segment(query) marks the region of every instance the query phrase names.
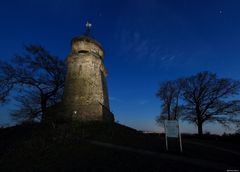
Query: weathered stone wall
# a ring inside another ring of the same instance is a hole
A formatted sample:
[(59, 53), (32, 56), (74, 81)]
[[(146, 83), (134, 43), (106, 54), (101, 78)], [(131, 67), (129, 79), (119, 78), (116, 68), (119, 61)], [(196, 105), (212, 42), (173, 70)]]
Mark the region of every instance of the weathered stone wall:
[[(65, 85), (63, 103), (63, 112), (71, 116), (73, 120), (80, 120), (84, 121), (95, 120), (102, 120), (109, 119), (113, 120), (113, 116), (107, 118), (109, 109), (109, 103), (107, 89), (106, 77), (107, 73), (105, 67), (103, 63), (103, 50), (98, 45), (91, 42), (78, 41), (73, 43), (72, 48), (72, 52), (68, 57), (66, 61), (68, 70), (66, 78)], [(113, 114), (109, 114), (110, 116)]]
[(78, 42), (74, 42), (72, 45), (72, 53), (77, 53), (82, 50), (89, 51), (87, 52), (92, 52), (99, 55), (103, 60), (104, 56), (104, 53), (102, 49), (97, 45), (96, 45), (91, 42), (83, 41), (76, 41)]

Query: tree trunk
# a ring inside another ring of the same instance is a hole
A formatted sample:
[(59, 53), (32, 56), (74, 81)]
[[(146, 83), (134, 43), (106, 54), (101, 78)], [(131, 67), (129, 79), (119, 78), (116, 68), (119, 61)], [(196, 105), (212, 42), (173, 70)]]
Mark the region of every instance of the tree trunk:
[(43, 94), (43, 97), (41, 99), (41, 105), (42, 117), (41, 122), (44, 123), (46, 119), (46, 107), (47, 105), (45, 96)]
[(203, 135), (203, 127), (202, 129), (203, 123), (200, 109), (198, 103), (196, 107), (197, 121), (198, 130), (198, 134), (201, 138)]
[(203, 124), (200, 122), (198, 122), (198, 134), (201, 138), (203, 135), (203, 126), (202, 128)]
[(169, 103), (167, 109), (168, 107), (168, 120), (172, 119), (171, 118), (170, 113), (170, 105)]

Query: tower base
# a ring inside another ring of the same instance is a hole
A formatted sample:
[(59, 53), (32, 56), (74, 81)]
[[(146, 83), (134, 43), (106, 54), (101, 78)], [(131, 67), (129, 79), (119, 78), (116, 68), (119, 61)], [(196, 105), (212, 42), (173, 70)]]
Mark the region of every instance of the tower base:
[(114, 116), (112, 112), (107, 108), (103, 105), (99, 104), (94, 104), (77, 106), (74, 110), (67, 108), (69, 106), (65, 106), (62, 101), (60, 103), (48, 108), (46, 112), (45, 119), (43, 119), (43, 121), (48, 122), (68, 122), (75, 121), (86, 122), (93, 121), (114, 122)]

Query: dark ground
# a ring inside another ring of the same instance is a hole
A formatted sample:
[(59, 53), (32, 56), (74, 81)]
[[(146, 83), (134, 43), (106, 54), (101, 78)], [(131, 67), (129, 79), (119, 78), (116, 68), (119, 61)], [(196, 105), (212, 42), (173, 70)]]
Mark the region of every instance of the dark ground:
[(145, 171), (149, 172), (162, 171), (224, 171), (232, 169), (235, 170), (240, 170), (240, 139), (239, 135), (222, 137), (209, 135), (202, 138), (191, 135), (183, 135), (183, 154), (178, 151), (178, 144), (176, 140), (170, 140), (170, 151), (166, 153), (164, 135), (152, 134), (145, 134), (124, 126), (117, 124), (103, 124), (99, 123), (83, 124), (75, 123), (70, 126), (65, 125), (57, 126), (42, 126), (38, 124), (22, 125), (3, 129), (0, 129), (0, 171), (94, 171), (137, 171)]

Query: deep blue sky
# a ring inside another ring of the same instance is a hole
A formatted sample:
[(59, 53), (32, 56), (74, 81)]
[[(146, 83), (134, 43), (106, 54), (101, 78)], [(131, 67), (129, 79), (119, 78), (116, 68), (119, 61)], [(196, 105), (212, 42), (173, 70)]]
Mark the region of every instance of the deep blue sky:
[[(0, 5), (0, 59), (9, 60), (14, 54), (23, 52), (23, 45), (31, 43), (43, 45), (46, 49), (64, 59), (70, 51), (70, 41), (74, 36), (84, 34), (86, 20), (90, 20), (93, 25), (92, 34), (105, 48), (105, 63), (109, 72), (108, 83), (111, 109), (115, 114), (116, 119), (122, 123), (138, 129), (159, 131), (159, 127), (155, 123), (155, 118), (160, 112), (160, 103), (155, 95), (161, 81), (194, 74), (200, 71), (208, 70), (212, 72), (216, 72), (219, 76), (240, 79), (240, 72), (239, 68), (240, 60), (240, 1), (236, 0), (174, 0), (138, 0), (100, 1), (62, 0), (1, 0)], [(9, 104), (0, 108), (0, 123), (5, 124), (11, 122), (7, 114), (13, 105)], [(195, 132), (196, 128), (183, 124), (183, 131)], [(218, 125), (206, 128), (207, 131), (219, 132)]]

